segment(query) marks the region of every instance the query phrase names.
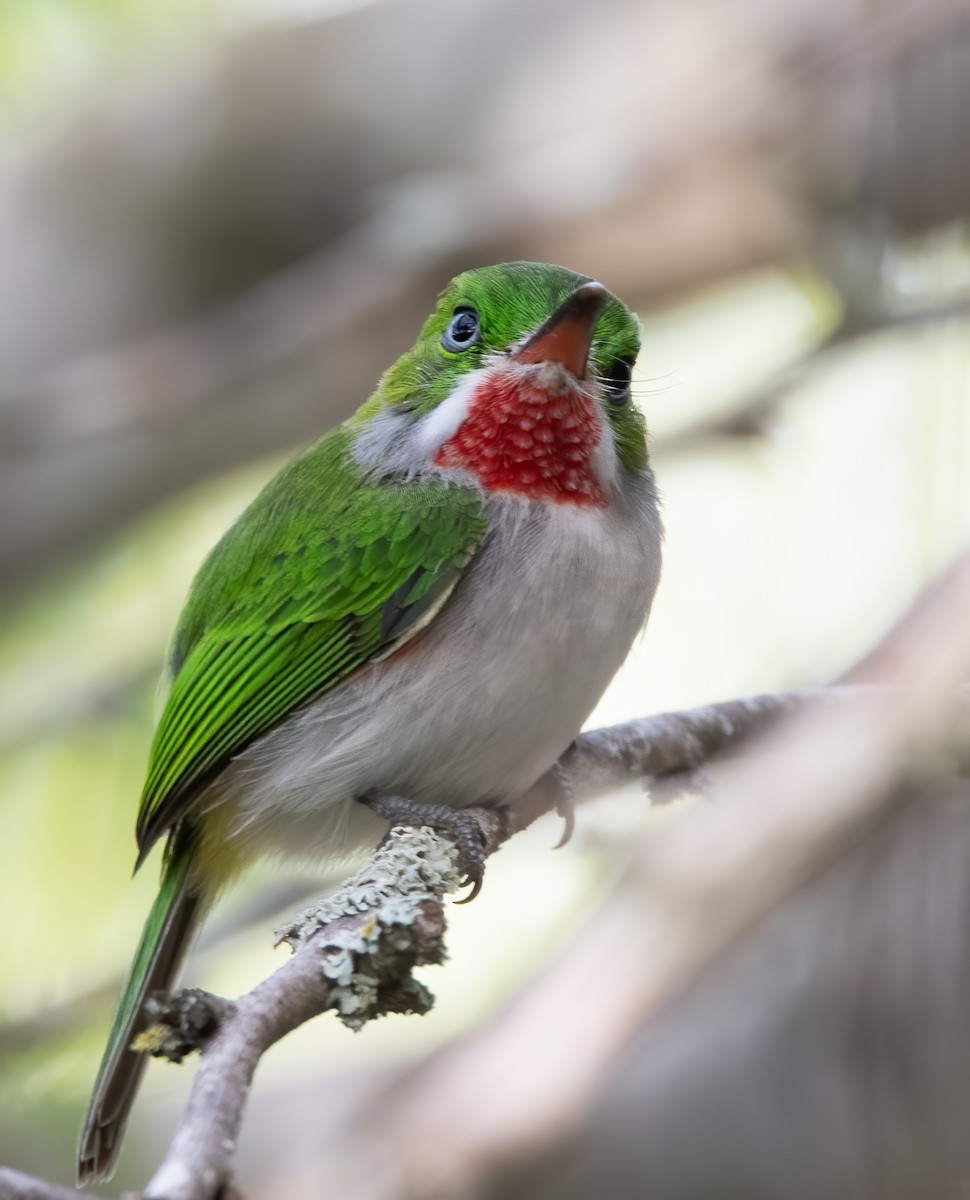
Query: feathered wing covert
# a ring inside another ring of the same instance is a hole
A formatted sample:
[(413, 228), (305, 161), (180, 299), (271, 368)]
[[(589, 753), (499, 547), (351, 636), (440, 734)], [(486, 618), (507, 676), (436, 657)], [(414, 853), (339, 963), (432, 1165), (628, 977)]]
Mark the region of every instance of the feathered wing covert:
[(172, 653), (173, 683), (155, 734), (137, 826), (140, 862), (157, 839), (186, 813), (201, 789), (235, 754), (290, 713), (409, 636), (448, 595), (475, 551), (485, 529), (484, 509), (476, 492), (435, 481), (364, 484), (350, 453), (351, 430), (344, 426), (328, 435), (273, 480), (261, 496), (258, 514), (250, 507), (214, 550), (199, 572), (175, 635)]

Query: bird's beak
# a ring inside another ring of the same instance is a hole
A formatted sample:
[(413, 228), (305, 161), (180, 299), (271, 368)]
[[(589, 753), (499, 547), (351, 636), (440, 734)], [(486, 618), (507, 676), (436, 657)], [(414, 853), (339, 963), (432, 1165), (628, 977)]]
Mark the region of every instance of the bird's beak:
[(589, 353), (597, 321), (608, 300), (608, 293), (601, 283), (590, 281), (578, 287), (511, 357), (511, 361), (520, 364), (559, 363), (578, 379), (585, 378)]

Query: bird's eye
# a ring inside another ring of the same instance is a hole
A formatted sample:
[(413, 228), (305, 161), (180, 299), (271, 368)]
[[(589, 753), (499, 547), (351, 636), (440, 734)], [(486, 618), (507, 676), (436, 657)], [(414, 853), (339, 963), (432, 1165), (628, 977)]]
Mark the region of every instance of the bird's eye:
[(607, 400), (617, 406), (622, 406), (630, 400), (630, 389), (632, 366), (632, 360), (617, 357), (612, 360), (608, 370), (602, 380)]
[(480, 332), (480, 318), (474, 309), (466, 307), (459, 307), (455, 312), (448, 326), (441, 339), (441, 344), (444, 349), (451, 352), (463, 352), (478, 343)]

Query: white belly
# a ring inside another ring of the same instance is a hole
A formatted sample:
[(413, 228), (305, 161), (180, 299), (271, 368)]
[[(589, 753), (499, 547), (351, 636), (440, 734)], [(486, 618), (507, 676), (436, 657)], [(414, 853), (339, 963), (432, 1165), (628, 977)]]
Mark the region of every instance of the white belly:
[(575, 509), (508, 498), (490, 503), (488, 538), (448, 602), (426, 630), (396, 654), (363, 670), (292, 717), (244, 751), (220, 776), (211, 798), (233, 809), (232, 836), (242, 852), (340, 858), (371, 847), (383, 826), (353, 798), (371, 789), (456, 807), (515, 800), (556, 760), (580, 729), (626, 655), (649, 610), (659, 576), (661, 532), (652, 481), (646, 478), (607, 510)]

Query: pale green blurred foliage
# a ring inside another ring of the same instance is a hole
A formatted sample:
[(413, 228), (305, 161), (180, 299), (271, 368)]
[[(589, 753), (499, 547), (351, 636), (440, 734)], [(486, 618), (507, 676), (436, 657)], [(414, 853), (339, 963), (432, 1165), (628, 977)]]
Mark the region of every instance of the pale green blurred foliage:
[(304, 19), (359, 6), (369, 0), (1, 0), (0, 15), (0, 129), (16, 133), (19, 127), (57, 116), (79, 96), (99, 91), (104, 95), (138, 78), (146, 63), (165, 56), (189, 51), (205, 39), (264, 20)]
[[(865, 650), (970, 533), (970, 325), (958, 322), (921, 331), (896, 331), (844, 349), (784, 403), (768, 435), (657, 458), (667, 532), (665, 572), (650, 627), (593, 718), (593, 725), (754, 691), (824, 683)], [(155, 672), (193, 571), (208, 547), (278, 464), (274, 459), (214, 481), (134, 523), (82, 566), (61, 575), (7, 614), (0, 639), (0, 1022), (21, 1023), (122, 974), (155, 886), (155, 859), (132, 881), (134, 815), (151, 729)], [(548, 820), (508, 847), (490, 865), (482, 899), (451, 917), (451, 962), (427, 976), (440, 1001), (426, 1020), (388, 1019), (354, 1036), (324, 1019), (290, 1037), (261, 1067), (252, 1123), (288, 1081), (371, 1067), (418, 1053), (479, 1018), (549, 951), (608, 870), (595, 830), (610, 818), (589, 811), (571, 849), (550, 854), (559, 830)], [(644, 317), (644, 344), (635, 389), (656, 439), (727, 406), (819, 339), (835, 321), (835, 300), (811, 279), (766, 273)], [(57, 111), (60, 94), (131, 67), (145, 46), (191, 41), (236, 18), (229, 0), (80, 0), (7, 2), (0, 6), (0, 99), (11, 127)], [(21, 1043), (0, 1031), (0, 1161), (59, 1178), (69, 1178), (74, 1137), (108, 1025), (108, 1002), (89, 1005), (79, 1026)], [(192, 1070), (157, 1066), (149, 1073), (117, 1184), (135, 1187), (167, 1132)], [(250, 986), (276, 963), (266, 919), (189, 968), (190, 981), (229, 994)], [(899, 268), (901, 281), (922, 287), (922, 273), (968, 272), (964, 252), (953, 242)], [(361, 364), (361, 401), (386, 363)], [(267, 882), (268, 867), (229, 900), (230, 909)], [(515, 956), (509, 960), (509, 929), (515, 929)]]
[(150, 47), (154, 53), (160, 46), (181, 44), (213, 23), (222, 5), (215, 0), (83, 0), (4, 0), (0, 9), (0, 109), (13, 126), (54, 114), (82, 91), (107, 78), (116, 85)]

